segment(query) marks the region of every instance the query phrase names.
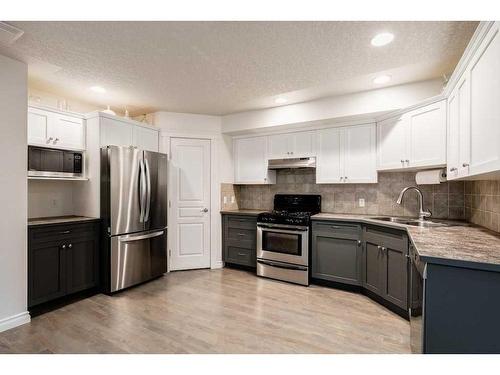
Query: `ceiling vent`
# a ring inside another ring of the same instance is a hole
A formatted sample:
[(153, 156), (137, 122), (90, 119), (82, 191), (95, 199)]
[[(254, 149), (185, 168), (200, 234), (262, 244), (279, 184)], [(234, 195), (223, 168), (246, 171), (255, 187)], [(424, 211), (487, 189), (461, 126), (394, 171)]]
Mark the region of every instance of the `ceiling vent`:
[(24, 34), (24, 31), (5, 22), (0, 22), (0, 43), (3, 44), (12, 44)]

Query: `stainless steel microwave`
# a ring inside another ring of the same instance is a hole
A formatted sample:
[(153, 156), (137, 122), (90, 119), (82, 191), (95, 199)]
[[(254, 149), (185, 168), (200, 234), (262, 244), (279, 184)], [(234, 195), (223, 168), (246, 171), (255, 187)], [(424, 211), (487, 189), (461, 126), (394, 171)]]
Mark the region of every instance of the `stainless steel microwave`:
[(28, 176), (35, 177), (72, 178), (83, 177), (83, 159), (84, 155), (82, 152), (78, 152), (40, 147), (28, 146)]

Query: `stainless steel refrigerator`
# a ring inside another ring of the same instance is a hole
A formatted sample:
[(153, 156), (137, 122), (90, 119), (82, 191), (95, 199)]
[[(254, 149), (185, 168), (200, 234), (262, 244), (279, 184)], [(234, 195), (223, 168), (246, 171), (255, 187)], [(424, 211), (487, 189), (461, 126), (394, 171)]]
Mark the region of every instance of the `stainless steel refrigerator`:
[(143, 150), (131, 147), (108, 146), (101, 149), (101, 216), (105, 232), (103, 251), (103, 284), (106, 292), (111, 293), (146, 281), (162, 275), (167, 269), (167, 155)]

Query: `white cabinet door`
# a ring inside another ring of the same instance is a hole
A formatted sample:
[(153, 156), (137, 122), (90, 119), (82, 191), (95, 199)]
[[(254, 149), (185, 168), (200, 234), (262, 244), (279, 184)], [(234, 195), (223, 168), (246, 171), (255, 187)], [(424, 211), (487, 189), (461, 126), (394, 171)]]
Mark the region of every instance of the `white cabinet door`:
[(316, 147), (317, 153), (316, 182), (319, 183), (338, 183), (343, 182), (344, 172), (344, 167), (342, 143), (342, 132), (341, 128), (334, 128), (330, 129), (319, 130), (317, 134), (317, 143)]
[(405, 114), (407, 118), (409, 142), (408, 158), (407, 167), (430, 167), (444, 165), (446, 164), (446, 101), (442, 101), (431, 104)]
[(138, 126), (134, 126), (133, 133), (134, 145), (139, 148), (142, 149), (155, 152), (158, 152), (159, 148), (159, 132), (156, 130)]
[(52, 141), (52, 139), (49, 139), (49, 124), (51, 120), (51, 112), (29, 107), (28, 110), (28, 118), (27, 122), (28, 126), (27, 132), (28, 136), (28, 144), (32, 145), (45, 146), (49, 145)]
[(245, 138), (235, 139), (233, 144), (234, 150), (235, 184), (268, 184), (275, 183), (275, 171), (268, 171), (267, 152), (267, 137), (253, 137), (251, 138)]
[(307, 131), (305, 132), (290, 133), (290, 140), (292, 156), (298, 158), (315, 156), (315, 131)]
[(290, 140), (291, 138), (290, 134), (279, 134), (275, 135), (268, 136), (268, 145), (269, 149), (268, 156), (269, 159), (280, 159), (293, 157), (292, 155), (291, 144)]
[(383, 170), (400, 169), (406, 166), (407, 155), (406, 151), (407, 147), (407, 132), (406, 119), (403, 117), (395, 117), (377, 123), (377, 136), (378, 140), (377, 153), (377, 170)]
[(499, 28), (500, 22), (495, 22), (484, 39), (471, 64), (469, 76), (470, 82), (470, 173), (472, 175), (500, 170), (500, 37)]
[(470, 95), (469, 74), (467, 71), (457, 85), (458, 89), (457, 93), (459, 97), (458, 99), (459, 113), (459, 146), (458, 173), (459, 177), (464, 177), (469, 175), (470, 157), (471, 137), (470, 126)]
[(54, 115), (50, 133), (53, 138), (53, 143), (54, 147), (58, 147), (68, 149), (85, 150), (85, 127), (84, 120), (78, 117), (68, 116), (56, 113)]
[(376, 158), (376, 124), (369, 124), (367, 125), (353, 126), (345, 128), (343, 132), (344, 154), (344, 182), (349, 183), (377, 183)]
[(447, 161), (447, 179), (450, 180), (458, 178), (459, 174), (460, 146), (460, 96), (457, 88), (453, 90), (448, 99), (448, 128)]
[(101, 146), (113, 145), (118, 146), (133, 146), (133, 130), (134, 126), (128, 123), (111, 119), (102, 116), (101, 121), (101, 136), (100, 138)]

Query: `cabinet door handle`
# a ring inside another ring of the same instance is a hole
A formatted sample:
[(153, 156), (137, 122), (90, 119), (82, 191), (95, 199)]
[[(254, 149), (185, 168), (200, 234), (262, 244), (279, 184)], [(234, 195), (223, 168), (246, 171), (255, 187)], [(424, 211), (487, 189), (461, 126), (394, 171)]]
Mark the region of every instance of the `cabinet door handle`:
[(358, 246), (361, 246), (362, 242), (363, 241), (359, 240), (357, 242)]
[(50, 143), (51, 140), (52, 142), (53, 137), (49, 137), (46, 142), (46, 143)]
[(246, 254), (244, 253), (238, 253), (238, 256), (246, 256)]
[(245, 236), (245, 234), (243, 233), (238, 233), (238, 236)]
[(55, 138), (53, 143), (57, 143), (59, 140), (59, 138)]
[(463, 163), (462, 166), (464, 167), (468, 167), (469, 165), (469, 163)]
[(407, 159), (404, 161), (409, 164), (410, 161)]
[(377, 248), (379, 250), (383, 249), (382, 248), (382, 246), (378, 245)]
[(62, 245), (61, 247), (62, 249), (66, 249), (66, 245)]
[(59, 232), (61, 234), (68, 234), (72, 232), (70, 230), (67, 230)]
[(452, 167), (451, 169), (450, 167), (450, 172), (458, 171), (457, 170), (457, 168), (456, 167)]
[(72, 249), (71, 248), (73, 247), (72, 244), (68, 244), (68, 248)]

